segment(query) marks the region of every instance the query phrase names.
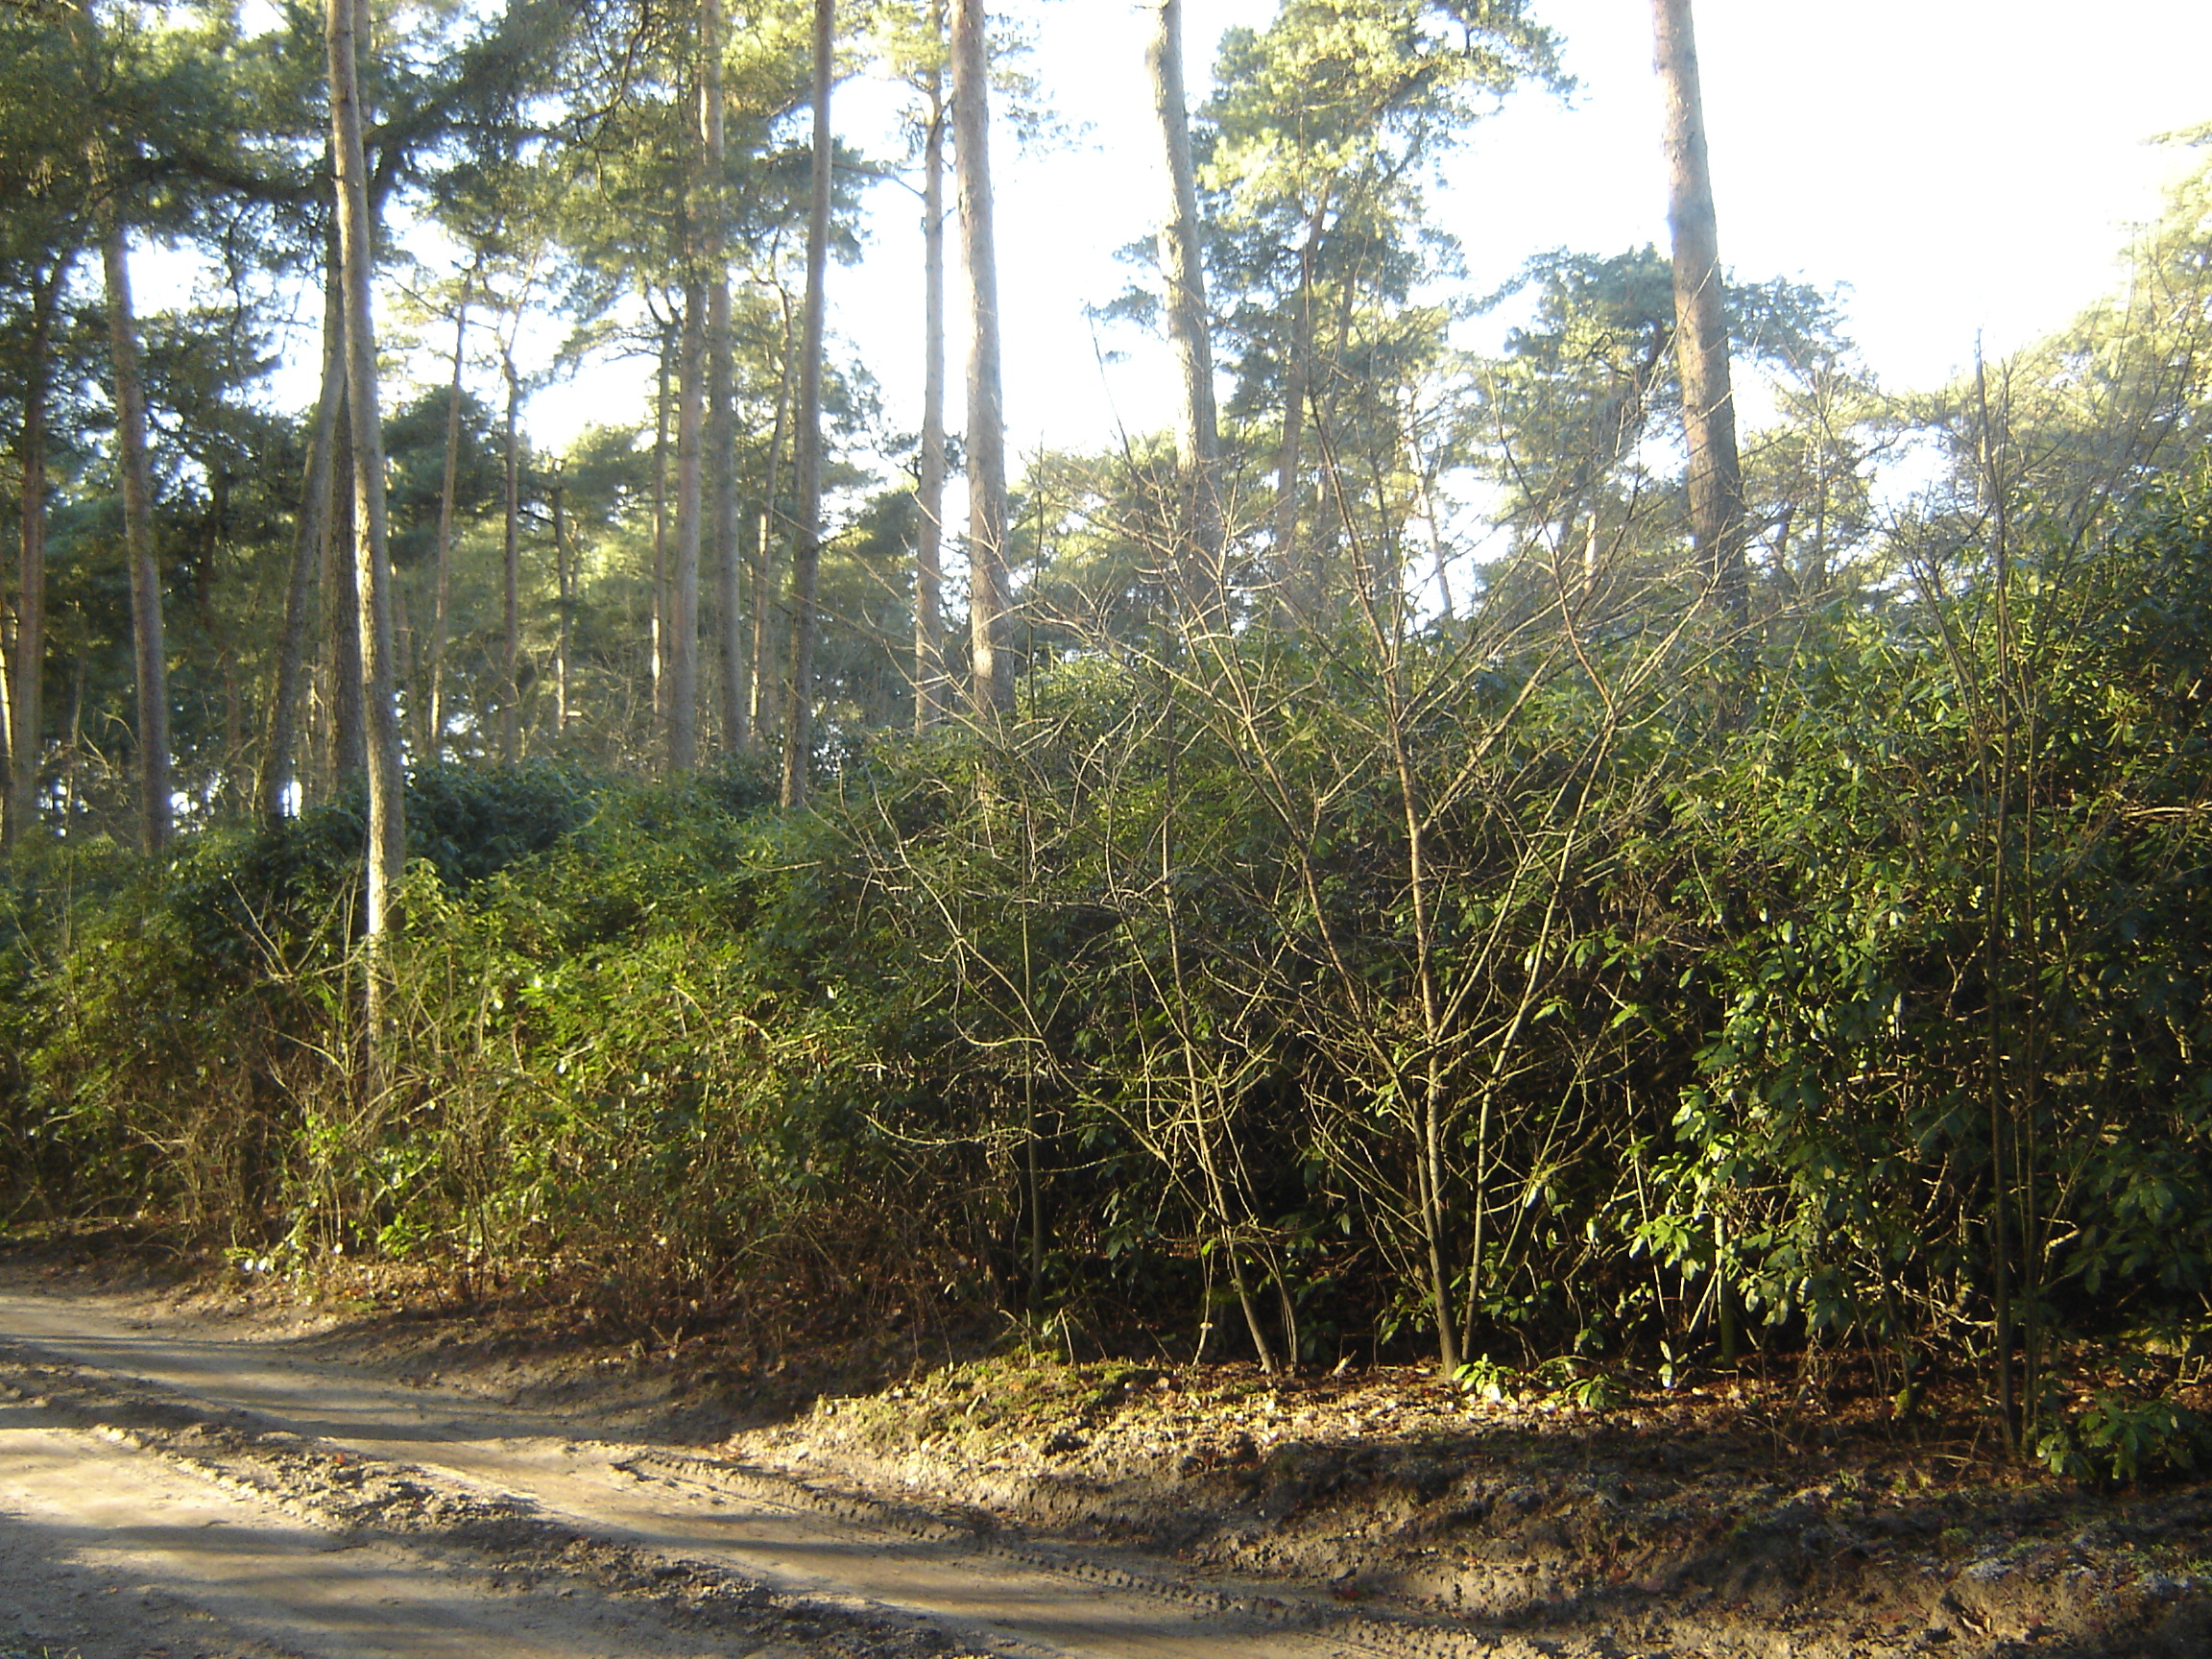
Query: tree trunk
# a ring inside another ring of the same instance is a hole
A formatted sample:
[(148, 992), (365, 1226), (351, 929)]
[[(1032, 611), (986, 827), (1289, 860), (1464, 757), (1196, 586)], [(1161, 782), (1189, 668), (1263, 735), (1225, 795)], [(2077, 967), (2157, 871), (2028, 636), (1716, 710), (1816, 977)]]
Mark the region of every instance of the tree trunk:
[(924, 216), (925, 249), (925, 409), (917, 492), (918, 518), (916, 581), (914, 604), (914, 719), (917, 732), (926, 730), (945, 712), (948, 699), (941, 593), (944, 492), (948, 464), (945, 420), (946, 387), (945, 153), (948, 120), (942, 56), (945, 34), (945, 0), (931, 0), (927, 126), (925, 138)]
[(1275, 556), (1288, 618), (1295, 623), (1312, 623), (1318, 616), (1321, 589), (1317, 556), (1310, 562), (1299, 544), (1299, 528), (1303, 500), (1303, 435), (1309, 398), (1314, 328), (1312, 307), (1318, 251), (1330, 204), (1326, 192), (1312, 214), (1306, 238), (1298, 251), (1299, 280), (1285, 374), (1284, 409), (1273, 527)]
[(572, 618), (574, 592), (573, 572), (566, 542), (565, 520), (565, 490), (562, 476), (556, 471), (551, 486), (552, 531), (556, 568), (558, 608), (556, 660), (556, 741), (564, 734), (570, 716), (570, 686)]
[(450, 550), (459, 460), (467, 324), (475, 269), (467, 272), (457, 307), (453, 369), (449, 389), (444, 467), (434, 559), (433, 628), (422, 758), (434, 764), (443, 759), (445, 721), (444, 699), (444, 665), (449, 624)]
[(14, 689), (18, 676), (9, 655), (13, 635), (7, 625), (4, 590), (0, 590), (0, 854), (14, 844), (16, 751), (12, 729)]
[(666, 495), (670, 383), (681, 332), (676, 320), (662, 322), (657, 366), (656, 411), (653, 485), (653, 553), (650, 637), (651, 707), (655, 740), (664, 742), (668, 713), (667, 685), (668, 598)]
[(118, 205), (110, 193), (104, 197), (99, 211), (106, 279), (126, 549), (131, 582), (138, 718), (137, 735), (141, 830), (145, 852), (158, 854), (172, 836), (173, 817), (162, 600), (155, 548), (146, 416), (135, 317), (132, 312), (125, 235)]
[(776, 590), (775, 536), (778, 505), (789, 422), (796, 339), (789, 295), (779, 279), (778, 294), (782, 325), (781, 365), (752, 578), (751, 700), (750, 733), (755, 748), (764, 745), (773, 716), (773, 700), (770, 695), (773, 611), (768, 596)]
[(701, 0), (701, 54), (700, 122), (707, 175), (702, 224), (708, 280), (709, 406), (707, 438), (712, 482), (712, 559), (717, 580), (723, 739), (729, 749), (748, 748), (751, 703), (747, 685), (749, 665), (741, 603), (741, 553), (737, 518), (737, 486), (733, 420), (734, 381), (731, 325), (721, 0)]
[(701, 283), (686, 283), (679, 385), (676, 566), (670, 608), (669, 765), (678, 773), (695, 770), (698, 761), (697, 611), (701, 547), (701, 458), (705, 297)]
[(821, 544), (823, 451), (822, 400), (827, 264), (833, 161), (833, 136), (830, 114), (835, 30), (835, 0), (815, 0), (813, 46), (813, 149), (806, 256), (806, 281), (796, 431), (798, 469), (798, 533), (793, 559), (790, 671), (784, 735), (781, 801), (790, 809), (805, 805), (812, 740), (812, 666)]
[(1175, 349), (1184, 394), (1176, 443), (1184, 494), (1177, 528), (1178, 553), (1187, 597), (1217, 620), (1225, 589), (1221, 565), (1223, 537), (1219, 481), (1220, 465), (1207, 288), (1202, 255), (1182, 52), (1182, 0), (1157, 0), (1156, 25), (1146, 57), (1170, 184), (1167, 215), (1159, 236), (1160, 262), (1166, 290), (1168, 331)]
[(520, 478), (518, 417), (520, 398), (520, 378), (512, 353), (512, 338), (501, 342), (502, 370), (507, 389), (504, 430), (504, 496), (501, 760), (507, 766), (518, 764), (521, 751), (519, 588), (519, 551)]
[(286, 594), (285, 621), (279, 647), (268, 755), (262, 777), (261, 816), (272, 827), (281, 822), (292, 806), (309, 612), (318, 564), (325, 556), (329, 535), (332, 459), (345, 383), (345, 306), (341, 260), (337, 255), (334, 217), (326, 256), (323, 377), (310, 438)]
[(5, 830), (4, 845), (12, 846), (36, 823), (43, 757), (43, 708), (46, 484), (46, 416), (52, 323), (60, 287), (76, 253), (68, 249), (33, 287), (33, 317), (23, 396), (23, 417), (19, 442), (21, 466), (19, 568), (16, 634), (8, 692), (12, 694), (9, 720), (10, 796), (0, 821)]
[(326, 511), (328, 529), (323, 541), (321, 583), (323, 618), (326, 646), (331, 784), (338, 789), (362, 777), (367, 767), (359, 611), (353, 551), (356, 541), (355, 464), (350, 407), (342, 407), (337, 421)]
[(11, 641), (14, 637), (7, 625), (4, 590), (0, 590), (0, 852), (5, 852), (14, 841), (16, 752), (12, 730), (14, 689), (18, 676), (10, 660)]
[(1693, 541), (1729, 619), (1741, 626), (1748, 621), (1744, 501), (1730, 374), (1730, 349), (1690, 0), (1653, 0), (1655, 60), (1665, 102), (1664, 147), (1668, 164), (1677, 358), (1684, 397)]
[(993, 715), (1012, 709), (1007, 548), (1007, 489), (999, 319), (991, 178), (988, 152), (990, 62), (984, 0), (953, 0), (952, 66), (955, 139), (964, 254), (970, 276), (973, 321), (967, 387), (972, 659), (971, 704), (978, 714)]
[(359, 36), (368, 29), (368, 0), (326, 0), (331, 108), (345, 294), (348, 404), (353, 430), (354, 558), (368, 760), (369, 808), (365, 927), (371, 950), (369, 1007), (372, 1065), (375, 1064), (381, 1021), (382, 942), (401, 926), (396, 888), (403, 872), (405, 850), (402, 745), (397, 700), (384, 457), (372, 297), (373, 258), (356, 65)]

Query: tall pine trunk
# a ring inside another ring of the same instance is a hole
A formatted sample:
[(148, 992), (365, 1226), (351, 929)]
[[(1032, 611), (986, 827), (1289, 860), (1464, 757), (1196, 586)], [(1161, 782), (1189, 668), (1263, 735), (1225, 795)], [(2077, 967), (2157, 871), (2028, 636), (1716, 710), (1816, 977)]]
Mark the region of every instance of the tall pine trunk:
[(945, 154), (949, 114), (942, 60), (945, 36), (945, 0), (931, 0), (927, 83), (928, 111), (924, 152), (925, 342), (924, 421), (917, 484), (918, 521), (914, 610), (914, 714), (916, 731), (925, 731), (945, 712), (948, 701), (942, 608), (943, 507), (948, 457), (945, 417), (946, 373)]
[(667, 727), (668, 702), (666, 655), (668, 647), (667, 471), (671, 379), (681, 333), (676, 319), (661, 321), (657, 363), (655, 445), (653, 453), (652, 525), (652, 582), (650, 630), (650, 682), (652, 729), (656, 742), (663, 741)]
[(734, 379), (728, 257), (729, 207), (727, 187), (721, 0), (701, 0), (701, 45), (700, 125), (707, 181), (702, 207), (709, 306), (707, 338), (709, 375), (707, 439), (712, 483), (712, 560), (717, 582), (721, 709), (724, 745), (734, 750), (748, 747), (751, 706), (741, 588), (742, 554), (738, 531), (736, 461), (733, 423)]
[(558, 612), (556, 654), (556, 741), (565, 733), (571, 712), (571, 656), (575, 580), (565, 534), (564, 479), (557, 469), (551, 483), (552, 532), (556, 568)]
[(1655, 63), (1664, 96), (1664, 147), (1668, 165), (1677, 359), (1683, 387), (1693, 541), (1726, 614), (1741, 627), (1748, 619), (1744, 501), (1731, 383), (1729, 337), (1690, 0), (1653, 0)]
[(131, 585), (138, 724), (137, 737), (141, 834), (145, 851), (159, 853), (172, 836), (173, 813), (162, 599), (155, 547), (146, 415), (136, 324), (132, 301), (125, 234), (119, 207), (112, 194), (106, 194), (99, 212), (105, 272), (126, 550)]
[(1277, 568), (1288, 619), (1310, 624), (1318, 618), (1323, 588), (1317, 550), (1310, 559), (1300, 541), (1304, 472), (1303, 439), (1310, 390), (1310, 372), (1314, 344), (1313, 305), (1320, 244), (1327, 221), (1329, 195), (1325, 192), (1308, 223), (1307, 235), (1298, 252), (1299, 279), (1285, 371), (1284, 406), (1272, 529)]
[(1167, 214), (1159, 236), (1160, 261), (1166, 289), (1168, 328), (1184, 391), (1176, 442), (1183, 497), (1179, 504), (1176, 555), (1186, 595), (1211, 616), (1217, 616), (1223, 595), (1220, 464), (1208, 298), (1201, 245), (1182, 51), (1182, 0), (1157, 0), (1155, 30), (1146, 55), (1170, 186)]
[(798, 417), (796, 421), (798, 518), (792, 583), (790, 673), (784, 733), (781, 800), (786, 808), (805, 804), (812, 741), (812, 668), (821, 544), (823, 452), (822, 388), (826, 317), (826, 281), (833, 160), (831, 96), (835, 29), (835, 0), (815, 0), (813, 41), (813, 149)]
[(362, 659), (353, 547), (356, 541), (355, 465), (350, 410), (342, 401), (336, 424), (326, 514), (328, 528), (322, 544), (320, 581), (325, 646), (330, 783), (340, 790), (362, 779), (367, 766), (367, 746), (364, 732)]
[(325, 266), (323, 374), (305, 466), (286, 592), (286, 605), (271, 714), (269, 748), (262, 774), (260, 811), (266, 823), (276, 825), (288, 814), (296, 778), (301, 708), (304, 687), (309, 614), (318, 565), (325, 556), (330, 530), (330, 496), (334, 448), (345, 388), (345, 306), (341, 260), (337, 255), (334, 202)]
[(43, 757), (43, 709), (46, 489), (46, 422), (52, 324), (60, 285), (75, 255), (70, 249), (61, 252), (35, 283), (19, 445), (21, 469), (17, 620), (9, 685), (10, 795), (0, 821), (5, 830), (5, 845), (12, 846), (36, 822)]
[(433, 621), (422, 758), (434, 764), (443, 759), (445, 723), (444, 669), (449, 624), (450, 556), (459, 460), (467, 325), (475, 268), (466, 273), (456, 310), (453, 365), (448, 393), (444, 464), (434, 556), (433, 591)]
[(797, 341), (788, 291), (778, 279), (778, 298), (781, 320), (781, 345), (777, 394), (751, 579), (754, 601), (751, 619), (750, 733), (755, 749), (765, 745), (775, 714), (770, 665), (773, 654), (772, 626), (776, 608), (768, 599), (776, 589), (776, 527), (790, 420)]
[(698, 760), (697, 614), (701, 548), (701, 467), (705, 295), (702, 283), (686, 282), (679, 378), (676, 562), (670, 605), (668, 761), (675, 772), (695, 770)]
[(972, 338), (967, 379), (972, 661), (971, 702), (977, 714), (994, 715), (1013, 709), (1007, 558), (1007, 490), (1000, 338), (993, 201), (988, 147), (990, 61), (985, 0), (955, 0), (952, 20), (952, 82), (963, 248), (972, 295)]
[(361, 649), (369, 805), (365, 926), (371, 949), (369, 1007), (372, 1065), (380, 1051), (384, 941), (401, 926), (396, 888), (403, 872), (405, 847), (402, 747), (395, 681), (395, 651), (381, 417), (371, 286), (373, 261), (356, 65), (360, 36), (368, 27), (368, 0), (327, 0), (326, 19), (331, 113), (346, 308), (347, 384), (353, 450), (352, 480), (356, 524), (353, 553)]
[(519, 425), (520, 379), (510, 338), (501, 343), (502, 370), (506, 387), (504, 432), (503, 601), (501, 759), (509, 767), (518, 763), (521, 752), (519, 579), (520, 471)]

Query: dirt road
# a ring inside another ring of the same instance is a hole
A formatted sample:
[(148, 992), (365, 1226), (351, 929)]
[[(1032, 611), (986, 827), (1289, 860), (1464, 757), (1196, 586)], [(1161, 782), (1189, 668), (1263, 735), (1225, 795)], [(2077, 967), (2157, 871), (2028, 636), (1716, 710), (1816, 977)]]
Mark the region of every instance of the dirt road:
[[(503, 1366), (462, 1319), (307, 1315), (279, 1297), (246, 1318), (229, 1293), (101, 1290), (53, 1260), (0, 1259), (0, 1659), (276, 1659), (279, 1656), (899, 1659), (986, 1653), (1016, 1659), (1901, 1659), (1936, 1650), (1964, 1659), (2130, 1659), (2212, 1653), (2212, 1481), (2125, 1492), (2072, 1490), (2009, 1470), (1932, 1482), (1927, 1449), (1897, 1435), (1761, 1454), (1744, 1426), (1690, 1401), (1652, 1400), (1616, 1418), (1546, 1416), (1544, 1406), (1470, 1407), (1406, 1382), (1249, 1390), (1130, 1372), (1054, 1405), (1015, 1409), (1023, 1374), (951, 1370), (729, 1437), (730, 1408), (652, 1387), (637, 1355), (585, 1349), (557, 1367)], [(1114, 1551), (1099, 1538), (1136, 1538), (1174, 1558)]]
[(954, 1649), (1105, 1659), (1223, 1659), (1263, 1653), (1296, 1659), (1362, 1652), (1535, 1652), (1524, 1644), (1353, 1620), (1316, 1595), (1229, 1582), (1192, 1583), (1155, 1564), (1004, 1547), (980, 1527), (830, 1501), (798, 1484), (658, 1449), (576, 1438), (561, 1421), (305, 1357), (287, 1340), (132, 1316), (132, 1305), (88, 1293), (15, 1286), (0, 1292), (0, 1649), (86, 1655), (294, 1652), (316, 1655), (849, 1654), (876, 1659)]

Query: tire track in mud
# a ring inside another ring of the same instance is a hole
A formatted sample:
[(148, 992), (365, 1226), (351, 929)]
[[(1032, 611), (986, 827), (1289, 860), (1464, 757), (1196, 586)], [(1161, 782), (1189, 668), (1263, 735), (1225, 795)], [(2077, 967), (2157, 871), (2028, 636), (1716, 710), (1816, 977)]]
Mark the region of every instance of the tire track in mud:
[[(1357, 1655), (1511, 1658), (1564, 1648), (1506, 1632), (1371, 1618), (1332, 1607), (1326, 1593), (1192, 1581), (1162, 1564), (1090, 1556), (993, 1529), (976, 1514), (944, 1516), (653, 1447), (617, 1446), (565, 1437), (560, 1422), (290, 1357), (279, 1341), (180, 1336), (117, 1316), (85, 1300), (0, 1290), (0, 1329), (45, 1410), (207, 1479), (318, 1528), (438, 1552), (440, 1562), (489, 1577), (580, 1576), (602, 1595), (655, 1591), (693, 1618), (707, 1602), (815, 1620), (823, 1643), (842, 1621), (841, 1640), (805, 1652), (922, 1653), (958, 1644), (1011, 1655), (1089, 1659), (1350, 1659)], [(38, 1361), (62, 1361), (60, 1370), (35, 1376)]]

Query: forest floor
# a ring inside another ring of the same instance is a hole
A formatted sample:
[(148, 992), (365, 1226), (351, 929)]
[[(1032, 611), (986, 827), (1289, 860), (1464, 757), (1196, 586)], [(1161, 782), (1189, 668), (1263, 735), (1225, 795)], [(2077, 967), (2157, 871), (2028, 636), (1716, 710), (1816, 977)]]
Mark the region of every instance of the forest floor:
[(314, 1295), (228, 1269), (151, 1269), (145, 1253), (65, 1240), (0, 1248), (0, 1659), (619, 1655), (899, 1658), (965, 1653), (1167, 1659), (1328, 1655), (1787, 1656), (2202, 1654), (2212, 1651), (2212, 1482), (2095, 1490), (2002, 1462), (1972, 1421), (1818, 1402), (1743, 1373), (1580, 1407), (1554, 1392), (1469, 1399), (1408, 1368), (1279, 1381), (1241, 1365), (1071, 1364), (1024, 1354), (892, 1368), (833, 1354), (809, 1361), (694, 1335), (610, 1337), (602, 1320), (545, 1303), (430, 1307), (356, 1281)]

